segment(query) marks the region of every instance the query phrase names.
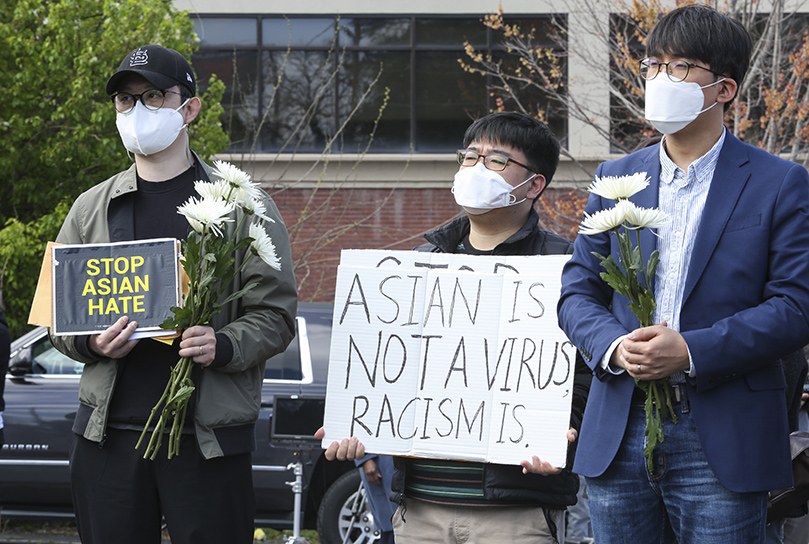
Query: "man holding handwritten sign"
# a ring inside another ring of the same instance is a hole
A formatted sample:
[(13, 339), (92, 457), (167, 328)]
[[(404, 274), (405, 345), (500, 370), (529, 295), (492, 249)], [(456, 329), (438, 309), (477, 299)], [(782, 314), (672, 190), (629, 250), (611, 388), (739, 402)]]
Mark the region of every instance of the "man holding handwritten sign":
[[(415, 381), (417, 387), (387, 396), (363, 399), (343, 383), (336, 384), (351, 395), (351, 416), (357, 436), (398, 437), (401, 454), (435, 458), (397, 457), (393, 488), (401, 505), (393, 519), (397, 544), (441, 542), (562, 542), (564, 537), (564, 509), (575, 502), (579, 479), (570, 471), (574, 446), (568, 447), (566, 468), (556, 467), (534, 454), (542, 445), (525, 438), (544, 419), (515, 406), (516, 389), (557, 396), (558, 403), (573, 401), (567, 440), (574, 443), (590, 382), (590, 372), (562, 336), (558, 342), (530, 330), (555, 303), (543, 303), (543, 296), (559, 283), (558, 274), (538, 277), (532, 267), (515, 265), (520, 258), (503, 256), (560, 255), (572, 253), (571, 243), (538, 228), (538, 217), (533, 204), (551, 180), (559, 160), (559, 144), (543, 123), (518, 113), (493, 113), (473, 123), (464, 136), (465, 149), (458, 153), (460, 168), (452, 188), (456, 201), (467, 215), (425, 236), (429, 243), (417, 248), (433, 255), (413, 254), (413, 262), (376, 261), (372, 267), (359, 265), (355, 277), (339, 285), (333, 345), (347, 346), (353, 368), (342, 379), (403, 383)], [(328, 444), (326, 458), (350, 459), (363, 457), (365, 446), (356, 436)], [(341, 321), (374, 324), (378, 337), (340, 338)], [(508, 464), (490, 452), (509, 443), (522, 454)], [(373, 311), (366, 286), (382, 295)], [(567, 381), (562, 368), (566, 362), (576, 379)], [(488, 453), (466, 454), (483, 442)], [(488, 356), (489, 366), (465, 364)], [(452, 440), (433, 448), (432, 437)], [(462, 455), (490, 462), (455, 461)], [(469, 270), (471, 262), (487, 263), (479, 270)], [(458, 334), (474, 326), (479, 335)], [(379, 323), (401, 328), (396, 335)], [(478, 261), (467, 256), (497, 256)], [(495, 262), (513, 269), (492, 269)], [(569, 384), (566, 390), (552, 383)]]

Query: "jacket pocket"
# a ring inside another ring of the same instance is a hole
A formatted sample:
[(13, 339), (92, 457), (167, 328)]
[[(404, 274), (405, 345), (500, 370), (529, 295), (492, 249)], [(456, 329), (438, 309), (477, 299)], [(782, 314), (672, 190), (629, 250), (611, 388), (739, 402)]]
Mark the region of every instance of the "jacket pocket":
[(777, 389), (786, 389), (786, 382), (781, 364), (767, 366), (745, 374), (745, 379), (749, 388), (755, 391)]
[(76, 414), (72, 428), (73, 432), (80, 435), (84, 435), (86, 429), (89, 424), (90, 419), (94, 412), (95, 408), (84, 403), (80, 403)]
[(725, 233), (759, 226), (761, 223), (761, 214), (755, 214), (755, 215), (739, 217), (731, 217), (725, 229)]

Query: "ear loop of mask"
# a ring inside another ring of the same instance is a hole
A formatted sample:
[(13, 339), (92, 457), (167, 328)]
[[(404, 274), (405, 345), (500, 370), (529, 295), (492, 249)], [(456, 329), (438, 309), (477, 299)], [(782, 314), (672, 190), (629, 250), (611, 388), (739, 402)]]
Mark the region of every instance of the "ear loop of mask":
[(527, 196), (518, 202), (517, 203), (517, 198), (513, 193), (513, 191), (529, 182), (539, 174), (535, 173), (523, 182), (512, 188), (509, 194), (509, 198), (510, 202), (509, 201), (508, 207), (522, 202), (526, 200)]
[[(190, 168), (194, 166), (192, 150), (190, 148), (190, 138), (189, 129), (190, 123), (185, 123), (183, 129), (185, 130), (186, 140), (186, 160)], [(186, 100), (176, 111), (183, 108), (188, 104), (193, 97), (186, 99)]]
[[(727, 79), (728, 78), (724, 77), (723, 78), (713, 83), (700, 87), (700, 91), (705, 89), (719, 84)], [(701, 114), (711, 109), (718, 104), (718, 101), (715, 101), (712, 105), (700, 111), (699, 114)]]

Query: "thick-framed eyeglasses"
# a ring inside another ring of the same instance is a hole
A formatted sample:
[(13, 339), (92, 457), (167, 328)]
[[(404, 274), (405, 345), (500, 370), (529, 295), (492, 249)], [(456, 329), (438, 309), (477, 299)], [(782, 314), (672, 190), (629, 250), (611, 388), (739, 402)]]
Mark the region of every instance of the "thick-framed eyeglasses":
[(651, 80), (655, 78), (660, 71), (661, 67), (665, 66), (667, 75), (670, 80), (674, 82), (681, 82), (685, 80), (691, 67), (708, 71), (719, 76), (724, 75), (682, 59), (674, 59), (668, 62), (660, 62), (651, 58), (644, 58), (639, 61), (639, 72), (642, 78), (646, 80)]
[(110, 96), (118, 113), (128, 113), (135, 107), (136, 101), (140, 101), (148, 110), (155, 111), (160, 109), (163, 105), (167, 93), (180, 95), (181, 93), (169, 90), (151, 89), (138, 94), (134, 94), (123, 92), (117, 92)]
[(457, 160), (459, 165), (468, 167), (476, 165), (482, 157), (484, 166), (488, 169), (496, 172), (503, 171), (510, 162), (522, 167), (533, 173), (535, 173), (531, 168), (511, 158), (496, 154), (483, 155), (469, 150), (457, 150)]

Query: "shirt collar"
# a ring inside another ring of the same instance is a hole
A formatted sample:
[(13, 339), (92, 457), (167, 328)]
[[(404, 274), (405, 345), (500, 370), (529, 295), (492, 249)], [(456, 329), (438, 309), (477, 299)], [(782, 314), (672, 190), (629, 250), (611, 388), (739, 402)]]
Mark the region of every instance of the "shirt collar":
[[(688, 174), (693, 171), (694, 179), (698, 182), (704, 180), (710, 180), (715, 169), (719, 155), (724, 143), (727, 129), (723, 127), (722, 133), (719, 139), (707, 153), (696, 160), (689, 167), (689, 172), (685, 172), (670, 159), (665, 149), (665, 135), (662, 140), (659, 149), (659, 157), (661, 168), (660, 181), (667, 184), (673, 183), (676, 178), (682, 179), (682, 185), (686, 185), (692, 177)], [(678, 171), (682, 173), (677, 177)]]

